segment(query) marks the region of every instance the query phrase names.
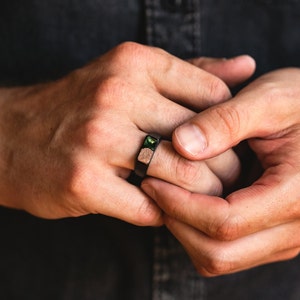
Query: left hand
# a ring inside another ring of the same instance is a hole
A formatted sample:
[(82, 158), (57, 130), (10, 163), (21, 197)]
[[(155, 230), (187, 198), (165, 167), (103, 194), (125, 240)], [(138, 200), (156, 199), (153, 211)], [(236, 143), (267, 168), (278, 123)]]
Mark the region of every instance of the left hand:
[(199, 160), (211, 158), (246, 139), (258, 158), (265, 171), (261, 177), (249, 187), (235, 191), (225, 198), (192, 193), (177, 186), (151, 178), (146, 180), (142, 187), (158, 204), (165, 211), (164, 223), (183, 245), (200, 273), (206, 276), (213, 276), (236, 272), (259, 265), (293, 258), (299, 254), (300, 248), (300, 117), (300, 70), (295, 68), (274, 71), (259, 78), (245, 88), (231, 100), (207, 109), (175, 130), (173, 137), (173, 144), (179, 153), (192, 160)]
[[(138, 225), (149, 226), (158, 226), (162, 224), (161, 211), (153, 201), (138, 188), (128, 183), (126, 179), (133, 168), (136, 154), (147, 133), (154, 132), (169, 139), (173, 130), (180, 124), (196, 115), (189, 107), (200, 110), (217, 102), (227, 100), (231, 95), (226, 83), (216, 76), (201, 69), (201, 64), (196, 67), (169, 54), (163, 50), (126, 41), (92, 62), (55, 81), (27, 87), (0, 88), (0, 205), (24, 210), (36, 216), (51, 219), (80, 216), (93, 213), (105, 215)], [(169, 141), (162, 141), (155, 154), (147, 174), (189, 188), (190, 184), (196, 192), (220, 195), (223, 183), (230, 183), (239, 171), (239, 161), (231, 150), (217, 158), (218, 163), (190, 162), (178, 155)], [(220, 71), (224, 80), (237, 81), (246, 79), (254, 70), (253, 58), (241, 57), (226, 61), (220, 60), (201, 61), (216, 75)], [(193, 180), (186, 181), (185, 170), (195, 170)], [(170, 172), (170, 166), (176, 166), (180, 172)]]

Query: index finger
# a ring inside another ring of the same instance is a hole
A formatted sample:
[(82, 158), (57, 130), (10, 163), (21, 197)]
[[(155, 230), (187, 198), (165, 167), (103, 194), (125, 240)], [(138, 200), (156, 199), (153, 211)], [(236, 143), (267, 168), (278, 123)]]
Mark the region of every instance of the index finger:
[(113, 57), (113, 65), (110, 58), (108, 61), (110, 62), (109, 68), (112, 73), (125, 75), (126, 79), (136, 84), (136, 82), (143, 83), (143, 87), (148, 87), (150, 83), (153, 88), (165, 97), (177, 102), (183, 105), (199, 109), (205, 108), (221, 101), (225, 101), (231, 97), (230, 90), (222, 80), (215, 76), (186, 61), (180, 59), (159, 48), (151, 47), (131, 42), (127, 42), (118, 46), (106, 55)]
[[(222, 102), (231, 98), (231, 93), (225, 82), (218, 77), (188, 62), (171, 55), (163, 50), (155, 48), (153, 50), (153, 59), (149, 61), (148, 70), (150, 77), (154, 83), (157, 90), (164, 96), (175, 101), (180, 104), (190, 106), (196, 109), (203, 109), (217, 103)], [(156, 67), (153, 67), (153, 62)]]
[(261, 179), (251, 186), (237, 191), (225, 198), (192, 193), (176, 186), (152, 178), (145, 180), (142, 186), (143, 190), (152, 198), (153, 198), (166, 214), (203, 232), (216, 239), (223, 240), (234, 240), (247, 235), (269, 228), (292, 221), (299, 215), (299, 206), (296, 193), (294, 186), (295, 180), (290, 176), (278, 184), (278, 180), (275, 181), (272, 174), (266, 174)]

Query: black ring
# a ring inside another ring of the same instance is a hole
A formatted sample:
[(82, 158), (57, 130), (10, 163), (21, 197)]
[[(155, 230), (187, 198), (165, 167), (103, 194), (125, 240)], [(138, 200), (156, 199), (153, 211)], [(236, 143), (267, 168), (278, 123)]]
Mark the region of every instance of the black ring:
[(139, 186), (147, 174), (147, 171), (152, 159), (155, 152), (160, 142), (161, 138), (159, 135), (155, 134), (150, 134), (145, 137), (145, 138), (136, 158), (134, 171), (132, 171), (127, 181), (135, 185)]
[(147, 170), (150, 164), (156, 149), (159, 144), (160, 140), (160, 136), (159, 136), (155, 134), (150, 134), (145, 137), (145, 138), (138, 154), (136, 158), (135, 167), (134, 172), (135, 170), (136, 175), (143, 178), (146, 176)]

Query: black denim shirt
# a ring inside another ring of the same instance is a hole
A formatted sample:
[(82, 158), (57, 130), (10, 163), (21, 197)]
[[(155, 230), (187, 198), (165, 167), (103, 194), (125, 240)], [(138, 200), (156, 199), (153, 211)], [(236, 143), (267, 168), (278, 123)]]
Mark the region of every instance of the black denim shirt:
[[(118, 44), (127, 40), (158, 46), (182, 58), (201, 56), (229, 57), (245, 53), (253, 56), (257, 62), (256, 76), (273, 69), (285, 66), (300, 66), (300, 0), (103, 0), (29, 0), (25, 1), (11, 0), (2, 0), (0, 12), (0, 85), (20, 85), (55, 79), (84, 64)], [(283, 299), (300, 300), (300, 259), (268, 265), (231, 275), (209, 279), (199, 276), (179, 243), (164, 229), (139, 228), (104, 216), (93, 216), (53, 221), (42, 220), (22, 212), (0, 208), (0, 298), (4, 300), (26, 299), (35, 300), (87, 300), (94, 299), (117, 300), (121, 299), (142, 300), (182, 300), (205, 299), (209, 300), (226, 299), (234, 300), (247, 299), (279, 300)]]

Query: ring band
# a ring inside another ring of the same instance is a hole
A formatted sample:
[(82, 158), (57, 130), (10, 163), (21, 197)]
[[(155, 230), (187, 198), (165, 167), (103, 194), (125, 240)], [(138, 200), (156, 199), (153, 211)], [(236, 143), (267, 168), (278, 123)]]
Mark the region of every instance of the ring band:
[(161, 138), (159, 135), (155, 134), (150, 134), (145, 137), (145, 138), (136, 158), (134, 171), (129, 175), (128, 182), (129, 182), (135, 185), (139, 186), (141, 182), (145, 177), (147, 173), (148, 168), (150, 164), (154, 154), (160, 142)]
[(138, 154), (136, 159), (134, 172), (135, 171), (136, 175), (143, 178), (146, 176), (147, 170), (153, 157), (155, 151), (160, 141), (160, 136), (159, 136), (155, 134), (150, 134), (145, 137), (145, 138)]

